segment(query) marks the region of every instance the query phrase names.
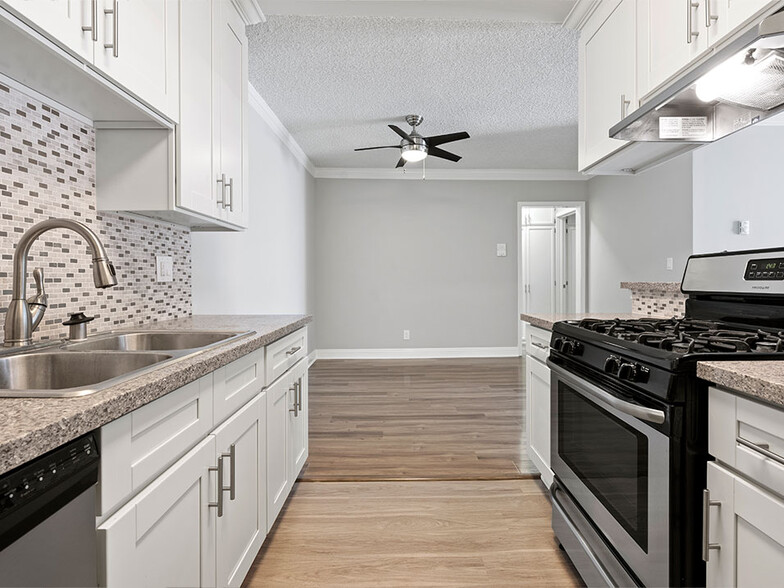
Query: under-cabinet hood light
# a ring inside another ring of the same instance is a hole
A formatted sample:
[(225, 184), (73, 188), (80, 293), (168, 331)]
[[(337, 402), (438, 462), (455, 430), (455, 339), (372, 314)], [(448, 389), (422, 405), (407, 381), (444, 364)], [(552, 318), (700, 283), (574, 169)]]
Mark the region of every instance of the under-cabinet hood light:
[(719, 50), (705, 62), (686, 74), (634, 112), (610, 129), (610, 136), (617, 139), (647, 142), (668, 142), (699, 143), (712, 142), (784, 110), (784, 10), (762, 20), (759, 24)]

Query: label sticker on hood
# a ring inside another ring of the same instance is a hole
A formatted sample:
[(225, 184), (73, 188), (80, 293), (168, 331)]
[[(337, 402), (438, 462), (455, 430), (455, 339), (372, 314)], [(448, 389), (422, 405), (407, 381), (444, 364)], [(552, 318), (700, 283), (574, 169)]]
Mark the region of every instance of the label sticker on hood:
[(662, 139), (706, 139), (708, 134), (708, 117), (704, 116), (678, 117), (665, 117), (663, 116), (659, 118), (659, 137)]

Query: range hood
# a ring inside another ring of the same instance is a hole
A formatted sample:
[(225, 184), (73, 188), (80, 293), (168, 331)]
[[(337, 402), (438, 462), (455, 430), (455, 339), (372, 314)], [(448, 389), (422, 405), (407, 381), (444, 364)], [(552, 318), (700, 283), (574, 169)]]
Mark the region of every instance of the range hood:
[(718, 51), (704, 62), (610, 129), (611, 138), (643, 142), (708, 143), (784, 111), (784, 10), (764, 19), (757, 25)]

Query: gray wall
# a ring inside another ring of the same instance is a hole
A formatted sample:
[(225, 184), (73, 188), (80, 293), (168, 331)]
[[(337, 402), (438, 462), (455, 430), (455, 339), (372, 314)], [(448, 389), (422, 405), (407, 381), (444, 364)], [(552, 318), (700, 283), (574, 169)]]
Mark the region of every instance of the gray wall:
[[(314, 257), (315, 205), (316, 184), (314, 179), (268, 126), (266, 122), (253, 108), (249, 108), (249, 153), (250, 161), (249, 194), (250, 225), (247, 231), (236, 233), (193, 233), (193, 314), (289, 314), (312, 313), (315, 307)], [(309, 325), (309, 345), (311, 352), (315, 347), (317, 323)]]
[[(781, 161), (782, 146), (784, 146), (784, 126), (754, 126), (694, 152), (694, 175), (693, 180), (694, 202), (694, 251), (700, 253), (784, 246), (782, 223), (784, 216), (784, 168)], [(751, 235), (738, 235), (734, 229), (734, 223), (739, 220), (750, 220)]]
[[(331, 180), (317, 180), (316, 274), (318, 345), (319, 349), (450, 348), (461, 347), (515, 347), (517, 339), (517, 201), (586, 200), (586, 182)], [(507, 243), (508, 257), (496, 258), (496, 243)], [(412, 339), (403, 342), (402, 331), (409, 328)]]
[[(618, 289), (620, 281), (649, 281), (680, 282), (687, 258), (692, 253), (692, 156), (688, 153), (659, 167), (635, 176), (604, 176), (591, 179), (588, 184), (588, 269), (588, 309), (594, 312), (629, 312), (631, 308), (630, 292)], [(670, 272), (666, 268), (666, 257), (674, 258), (674, 269)]]

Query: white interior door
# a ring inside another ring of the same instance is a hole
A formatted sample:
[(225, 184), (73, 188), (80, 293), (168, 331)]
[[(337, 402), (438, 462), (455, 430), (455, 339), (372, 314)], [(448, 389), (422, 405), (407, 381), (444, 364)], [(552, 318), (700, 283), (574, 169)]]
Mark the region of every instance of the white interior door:
[(526, 279), (527, 286), (526, 311), (530, 313), (555, 313), (555, 288), (556, 284), (555, 267), (555, 226), (531, 226), (525, 228), (526, 237), (525, 241)]

